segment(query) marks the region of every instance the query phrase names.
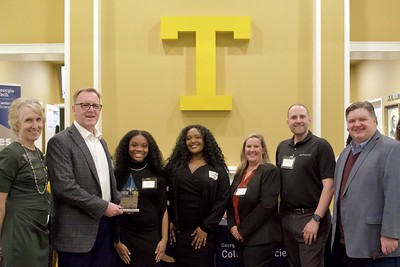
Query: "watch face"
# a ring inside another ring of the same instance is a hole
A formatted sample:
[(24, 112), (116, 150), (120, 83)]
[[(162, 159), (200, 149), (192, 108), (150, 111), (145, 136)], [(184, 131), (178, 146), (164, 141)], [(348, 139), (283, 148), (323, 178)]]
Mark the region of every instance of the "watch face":
[(314, 220), (318, 222), (320, 222), (321, 218), (319, 215), (315, 214), (314, 213), (313, 218)]

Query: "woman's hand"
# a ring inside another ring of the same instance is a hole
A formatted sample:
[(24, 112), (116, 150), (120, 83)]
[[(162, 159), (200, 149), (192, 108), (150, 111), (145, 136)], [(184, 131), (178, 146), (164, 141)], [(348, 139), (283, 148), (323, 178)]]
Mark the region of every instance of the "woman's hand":
[(157, 245), (155, 252), (156, 256), (155, 258), (156, 262), (160, 262), (165, 252), (167, 243), (167, 240), (162, 240), (164, 239), (160, 240), (158, 244)]
[(131, 260), (130, 258), (131, 252), (129, 250), (123, 243), (119, 242), (118, 243), (114, 243), (114, 245), (117, 251), (119, 256), (122, 260), (123, 261), (127, 264), (129, 264)]
[(191, 245), (196, 247), (194, 248), (196, 249), (200, 249), (202, 244), (204, 247), (206, 244), (208, 233), (203, 231), (200, 227), (197, 227), (195, 231), (190, 235), (194, 237)]
[(170, 221), (169, 228), (169, 235), (170, 245), (171, 245), (176, 242), (175, 232), (175, 228), (176, 229), (174, 224), (171, 222)]
[(234, 226), (230, 229), (230, 231), (231, 233), (234, 238), (239, 242), (243, 242), (243, 238), (240, 233), (239, 233), (236, 225)]

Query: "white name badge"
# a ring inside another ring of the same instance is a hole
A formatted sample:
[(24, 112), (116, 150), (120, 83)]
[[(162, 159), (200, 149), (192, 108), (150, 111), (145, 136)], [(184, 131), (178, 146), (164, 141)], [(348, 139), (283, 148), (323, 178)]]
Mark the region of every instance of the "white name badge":
[(219, 179), (218, 178), (218, 173), (213, 171), (209, 171), (209, 177), (215, 180)]
[(151, 177), (153, 178), (143, 178), (142, 181), (142, 189), (153, 189), (157, 187), (157, 178), (155, 177)]
[(244, 196), (246, 194), (247, 188), (243, 187), (241, 188), (237, 188), (236, 192), (235, 193), (236, 196)]
[(286, 169), (293, 169), (295, 161), (295, 157), (291, 156), (290, 157), (286, 156), (284, 156), (283, 161), (281, 165), (281, 168)]

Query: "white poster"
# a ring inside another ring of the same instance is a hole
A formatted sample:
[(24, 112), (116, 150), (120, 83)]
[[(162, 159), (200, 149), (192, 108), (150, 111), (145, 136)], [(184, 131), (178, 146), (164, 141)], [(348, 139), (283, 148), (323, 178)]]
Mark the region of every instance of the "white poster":
[(46, 104), (46, 120), (45, 133), (44, 131), (45, 137), (45, 148), (47, 148), (47, 144), (48, 140), (56, 134), (60, 129), (60, 107), (54, 105)]

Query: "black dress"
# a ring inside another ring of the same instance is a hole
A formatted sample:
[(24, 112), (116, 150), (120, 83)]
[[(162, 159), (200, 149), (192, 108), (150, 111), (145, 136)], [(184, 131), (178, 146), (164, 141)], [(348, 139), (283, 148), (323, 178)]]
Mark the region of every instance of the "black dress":
[[(133, 179), (134, 185), (139, 192), (138, 205), (139, 211), (132, 214), (122, 214), (119, 218), (119, 237), (121, 242), (129, 248), (131, 260), (130, 264), (125, 264), (118, 256), (118, 266), (127, 266), (144, 267), (159, 266), (155, 260), (156, 255), (155, 253), (156, 247), (161, 238), (161, 228), (162, 220), (166, 207), (167, 200), (166, 185), (166, 181), (164, 177), (156, 177), (147, 167), (139, 171), (132, 171), (130, 176), (123, 179), (117, 176), (117, 182), (118, 190), (122, 190), (127, 185), (131, 185), (131, 176)], [(156, 187), (152, 186), (143, 189), (143, 181), (146, 181), (146, 178), (156, 179)]]
[[(192, 267), (196, 266), (203, 267), (214, 267), (215, 236), (214, 232), (224, 214), (229, 195), (229, 178), (227, 173), (223, 167), (215, 168), (209, 165), (200, 166), (193, 174), (187, 165), (181, 169), (177, 171), (175, 177), (169, 177), (171, 194), (170, 198), (171, 202), (171, 220), (177, 228), (176, 234), (176, 242), (173, 247), (174, 258), (177, 266)], [(193, 239), (192, 232), (199, 226), (204, 231), (208, 233), (206, 246), (196, 250), (191, 244)]]

